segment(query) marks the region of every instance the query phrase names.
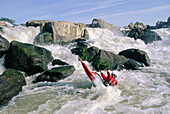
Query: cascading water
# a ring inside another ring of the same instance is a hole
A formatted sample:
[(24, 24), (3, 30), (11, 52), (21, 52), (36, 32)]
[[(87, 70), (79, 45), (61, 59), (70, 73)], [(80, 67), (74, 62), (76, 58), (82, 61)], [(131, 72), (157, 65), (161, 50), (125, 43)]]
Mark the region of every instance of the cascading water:
[[(40, 82), (34, 84), (30, 82), (33, 80), (34, 76), (30, 77), (26, 77), (27, 85), (23, 87), (23, 91), (12, 99), (7, 106), (1, 108), (0, 111), (1, 114), (50, 114), (54, 113), (55, 114), (94, 114), (117, 113), (136, 113), (134, 114), (142, 113), (146, 114), (151, 113), (161, 113), (166, 114), (170, 113), (170, 84), (169, 86), (170, 81), (169, 76), (170, 78), (170, 29), (162, 29), (154, 30), (164, 39), (161, 41), (156, 41), (150, 44), (146, 45), (143, 41), (139, 40), (136, 41), (131, 38), (123, 36), (115, 36), (114, 33), (106, 29), (92, 28), (87, 28), (89, 36), (88, 42), (92, 45), (96, 46), (102, 49), (116, 53), (116, 54), (123, 50), (131, 48), (137, 48), (143, 50), (147, 52), (152, 62), (151, 66), (142, 68), (139, 70), (134, 71), (130, 70), (114, 71), (117, 75), (118, 85), (114, 87), (110, 87), (104, 88), (94, 87), (86, 75), (82, 67), (80, 62), (78, 61), (78, 57), (70, 52), (70, 47), (57, 45), (42, 46), (52, 52), (54, 58), (58, 58), (70, 64), (75, 66), (76, 70), (74, 74), (65, 79), (61, 80), (57, 82)], [(20, 39), (14, 39), (21, 41), (29, 43), (33, 43), (33, 36), (29, 37), (29, 39), (27, 35), (22, 35), (24, 36), (16, 37)], [(22, 29), (13, 33), (9, 33), (10, 29), (2, 35), (10, 41), (13, 39), (8, 39), (9, 34), (21, 34)], [(2, 65), (1, 69), (6, 70), (3, 66), (3, 57), (0, 61)], [(90, 63), (86, 62), (90, 69), (93, 69)], [(34, 34), (39, 32), (36, 28)], [(49, 63), (49, 69), (51, 66)]]

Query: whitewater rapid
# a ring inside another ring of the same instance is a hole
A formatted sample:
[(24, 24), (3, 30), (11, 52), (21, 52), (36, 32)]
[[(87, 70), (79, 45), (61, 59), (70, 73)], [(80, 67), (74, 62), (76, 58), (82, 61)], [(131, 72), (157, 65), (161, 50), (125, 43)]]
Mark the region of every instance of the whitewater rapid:
[[(131, 38), (124, 36), (116, 36), (114, 32), (106, 29), (94, 28), (87, 28), (89, 40), (88, 41), (91, 45), (96, 46), (102, 49), (113, 52), (117, 54), (121, 51), (127, 49), (131, 48), (135, 48), (143, 50), (147, 52), (151, 60), (151, 66), (147, 67), (141, 68), (141, 70), (130, 70), (114, 71), (117, 75), (118, 85), (115, 87), (99, 88), (101, 87), (94, 87), (86, 75), (79, 61), (77, 56), (72, 54), (70, 51), (72, 45), (67, 46), (53, 45), (45, 46), (41, 46), (51, 51), (54, 58), (60, 59), (70, 64), (75, 66), (76, 70), (74, 74), (64, 79), (57, 82), (41, 82), (33, 84), (32, 81), (36, 76), (26, 77), (27, 85), (23, 87), (23, 91), (21, 92), (11, 100), (7, 106), (0, 108), (0, 114), (104, 114), (123, 113), (132, 114), (130, 113), (139, 114), (146, 114), (150, 113), (155, 114), (166, 114), (170, 113), (170, 72), (170, 29), (162, 29), (154, 30), (162, 37), (163, 41), (156, 41), (150, 44), (146, 45), (143, 41), (139, 40), (135, 40)], [(14, 39), (26, 43), (33, 43), (34, 38), (39, 32), (38, 28), (26, 28), (20, 28), (9, 28), (5, 29), (6, 32), (0, 34), (6, 38), (11, 42)], [(0, 71), (1, 73), (6, 69), (3, 65), (4, 60), (3, 56), (0, 60)], [(94, 70), (90, 63), (85, 62), (93, 72)], [(49, 64), (48, 68), (52, 68), (52, 64)]]

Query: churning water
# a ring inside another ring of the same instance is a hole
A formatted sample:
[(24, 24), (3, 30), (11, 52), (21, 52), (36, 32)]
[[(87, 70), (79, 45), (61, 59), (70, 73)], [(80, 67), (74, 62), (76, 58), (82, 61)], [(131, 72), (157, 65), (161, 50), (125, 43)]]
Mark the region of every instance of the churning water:
[[(81, 64), (78, 60), (78, 57), (70, 52), (70, 46), (61, 46), (57, 45), (43, 46), (45, 48), (51, 51), (54, 57), (62, 60), (70, 64), (75, 66), (76, 70), (74, 74), (65, 79), (61, 80), (57, 82), (42, 82), (34, 84), (30, 82), (37, 76), (26, 77), (27, 85), (23, 87), (23, 91), (21, 92), (11, 100), (7, 106), (0, 108), (0, 113), (3, 114), (111, 114), (115, 113), (121, 114), (125, 113), (130, 114), (166, 114), (170, 113), (170, 45), (170, 29), (162, 29), (154, 30), (162, 37), (163, 41), (156, 41), (150, 44), (146, 45), (143, 41), (139, 40), (136, 41), (131, 38), (123, 36), (115, 36), (114, 33), (106, 29), (92, 28), (87, 28), (89, 34), (89, 38), (88, 42), (92, 45), (108, 51), (111, 51), (117, 54), (121, 51), (127, 49), (131, 48), (135, 48), (143, 50), (147, 52), (150, 58), (152, 63), (150, 67), (141, 68), (141, 70), (130, 70), (114, 71), (117, 75), (118, 85), (114, 87), (105, 87), (107, 88), (94, 87), (91, 82), (86, 75)], [(10, 41), (14, 39), (26, 43), (32, 43), (35, 36), (39, 33), (39, 29), (35, 28), (22, 28), (4, 28), (4, 32), (0, 34), (6, 38)], [(0, 60), (0, 72), (2, 73), (5, 69), (3, 65), (4, 59), (3, 56)], [(92, 66), (86, 62), (92, 71), (93, 70)], [(53, 67), (49, 63), (49, 68)]]

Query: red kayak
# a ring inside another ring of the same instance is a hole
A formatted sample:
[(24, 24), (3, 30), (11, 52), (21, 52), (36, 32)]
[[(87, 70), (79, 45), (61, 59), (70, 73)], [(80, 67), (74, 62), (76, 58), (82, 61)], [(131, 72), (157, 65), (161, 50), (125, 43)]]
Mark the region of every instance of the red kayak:
[(85, 71), (90, 80), (92, 81), (95, 86), (103, 86), (104, 87), (103, 81), (100, 75), (94, 72), (91, 72), (87, 66), (82, 60), (80, 57), (79, 60), (80, 60)]

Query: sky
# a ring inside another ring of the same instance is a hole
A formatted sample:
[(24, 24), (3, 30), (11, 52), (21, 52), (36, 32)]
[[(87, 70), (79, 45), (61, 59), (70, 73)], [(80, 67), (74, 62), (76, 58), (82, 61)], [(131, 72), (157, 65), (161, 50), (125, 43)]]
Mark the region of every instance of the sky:
[(132, 22), (134, 23), (138, 21), (143, 23), (146, 25), (155, 25), (157, 21), (167, 21), (167, 20), (170, 15), (170, 0), (0, 0), (0, 17), (4, 17), (16, 20), (17, 25), (18, 24), (25, 23), (28, 21), (33, 20), (44, 20), (63, 21), (67, 21), (75, 23), (82, 23), (89, 24), (91, 23), (93, 19), (101, 19), (109, 23), (122, 27), (127, 26), (128, 24)]

